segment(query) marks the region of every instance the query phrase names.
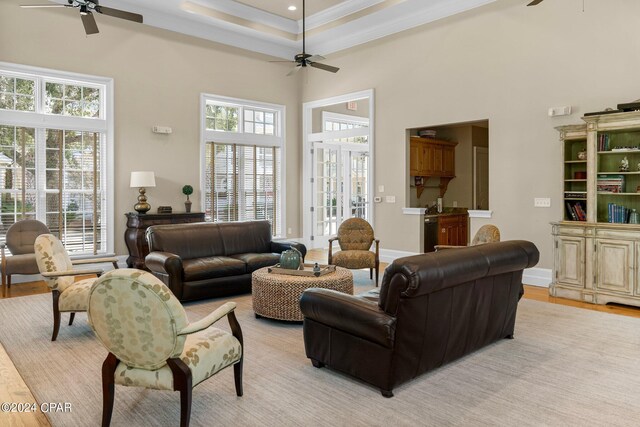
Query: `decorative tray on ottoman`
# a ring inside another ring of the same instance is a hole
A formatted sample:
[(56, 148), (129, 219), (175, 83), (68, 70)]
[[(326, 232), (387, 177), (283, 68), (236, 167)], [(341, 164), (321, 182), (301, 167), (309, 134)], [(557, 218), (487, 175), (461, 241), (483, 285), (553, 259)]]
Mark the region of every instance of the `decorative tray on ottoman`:
[(304, 263), (302, 269), (295, 270), (291, 269), (285, 269), (280, 267), (280, 264), (277, 264), (272, 267), (268, 267), (268, 272), (270, 273), (300, 276), (318, 277), (334, 272), (336, 268), (335, 265), (319, 265), (320, 271), (313, 272), (314, 264)]

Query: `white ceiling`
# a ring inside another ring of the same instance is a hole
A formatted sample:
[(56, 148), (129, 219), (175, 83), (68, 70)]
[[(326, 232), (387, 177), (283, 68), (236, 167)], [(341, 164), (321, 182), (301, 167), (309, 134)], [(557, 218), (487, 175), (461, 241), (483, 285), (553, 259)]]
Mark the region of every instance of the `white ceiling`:
[[(286, 18), (291, 19), (298, 20), (302, 19), (302, 0), (234, 0), (237, 2)], [(347, 1), (349, 0), (306, 0), (306, 11), (307, 17), (336, 5)], [(292, 5), (296, 6), (297, 10), (289, 12), (288, 7)]]
[[(288, 17), (286, 8), (291, 2), (301, 4), (301, 0), (101, 0), (100, 5), (142, 14), (145, 24), (277, 57), (290, 59), (302, 50), (301, 34), (303, 29), (301, 21)], [(478, 7), (497, 0), (308, 0), (307, 27), (307, 52), (314, 54), (326, 55)], [(25, 0), (24, 4), (41, 4), (43, 0)], [(54, 2), (66, 4), (66, 0), (50, 0)], [(39, 9), (46, 14), (49, 9)], [(25, 13), (34, 9), (24, 9)], [(51, 25), (56, 26), (53, 19)]]

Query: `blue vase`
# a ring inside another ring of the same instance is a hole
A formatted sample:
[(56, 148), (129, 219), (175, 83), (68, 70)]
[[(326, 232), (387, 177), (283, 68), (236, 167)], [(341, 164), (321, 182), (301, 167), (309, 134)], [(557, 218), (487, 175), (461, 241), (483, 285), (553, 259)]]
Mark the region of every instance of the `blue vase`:
[(299, 269), (302, 262), (302, 255), (296, 248), (292, 248), (282, 252), (280, 259), (280, 267), (286, 269), (290, 269), (295, 270)]

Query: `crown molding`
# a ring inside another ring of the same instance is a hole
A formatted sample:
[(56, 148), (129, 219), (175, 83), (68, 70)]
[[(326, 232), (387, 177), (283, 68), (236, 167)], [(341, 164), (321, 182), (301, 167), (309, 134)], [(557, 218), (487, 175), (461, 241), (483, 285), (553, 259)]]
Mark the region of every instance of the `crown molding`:
[[(334, 21), (339, 20), (347, 16), (372, 6), (389, 1), (387, 0), (353, 0), (343, 2), (312, 15), (306, 17), (306, 26), (308, 30), (323, 26), (329, 24)], [(302, 31), (302, 19), (296, 22), (298, 22), (300, 34)]]

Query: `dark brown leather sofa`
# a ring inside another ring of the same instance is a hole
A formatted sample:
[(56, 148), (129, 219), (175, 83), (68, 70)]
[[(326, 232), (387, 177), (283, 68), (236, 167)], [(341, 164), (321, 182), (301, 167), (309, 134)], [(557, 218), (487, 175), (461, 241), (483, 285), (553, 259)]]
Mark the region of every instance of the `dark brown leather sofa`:
[(270, 224), (266, 221), (250, 221), (227, 223), (196, 223), (152, 226), (147, 229), (147, 237), (150, 252), (145, 259), (145, 264), (150, 271), (167, 285), (179, 300), (186, 301), (223, 296), (251, 291), (251, 273), (260, 268), (273, 265), (279, 262), (280, 254), (291, 247), (298, 249), (304, 257), (306, 253), (306, 246), (296, 242), (272, 241)]
[(303, 294), (300, 305), (304, 318), (304, 338), (306, 353), (315, 367), (328, 366), (360, 379), (380, 389), (384, 397), (392, 397), (394, 388), (407, 381), (501, 339), (513, 338), (517, 304), (523, 293), (522, 279), (523, 269), (536, 265), (540, 254), (533, 243), (525, 241), (506, 241), (397, 259), (386, 269), (378, 298), (373, 298), (371, 293), (352, 296), (325, 289), (310, 289)]

